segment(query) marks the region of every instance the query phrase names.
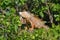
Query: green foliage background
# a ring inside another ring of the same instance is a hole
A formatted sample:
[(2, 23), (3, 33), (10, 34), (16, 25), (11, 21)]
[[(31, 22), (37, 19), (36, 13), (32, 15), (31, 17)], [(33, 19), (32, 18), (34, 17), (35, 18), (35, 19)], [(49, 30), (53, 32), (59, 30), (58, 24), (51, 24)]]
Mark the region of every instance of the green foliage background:
[[(22, 10), (22, 6), (23, 8), (26, 3), (28, 3), (26, 4), (30, 7), (28, 7), (28, 11), (32, 12), (36, 15), (37, 15), (42, 18), (46, 18), (47, 19), (45, 16), (44, 12), (49, 9), (47, 8), (49, 7), (45, 6), (46, 0), (0, 0), (0, 36), (0, 40), (8, 40), (6, 39), (11, 40), (60, 40), (60, 22), (59, 24), (60, 20), (59, 17), (60, 19), (60, 0), (47, 0), (50, 8), (51, 14), (52, 14), (54, 18), (54, 22), (55, 20), (58, 24), (53, 23), (51, 28), (47, 31), (46, 30), (41, 28), (42, 29), (35, 29), (34, 32), (31, 33), (26, 31), (27, 30), (21, 30), (20, 32), (20, 26), (22, 25), (19, 19), (20, 18), (17, 12), (16, 13), (17, 9), (16, 11), (16, 6), (18, 6), (18, 9), (21, 10)], [(3, 11), (2, 13), (1, 11), (2, 9)]]

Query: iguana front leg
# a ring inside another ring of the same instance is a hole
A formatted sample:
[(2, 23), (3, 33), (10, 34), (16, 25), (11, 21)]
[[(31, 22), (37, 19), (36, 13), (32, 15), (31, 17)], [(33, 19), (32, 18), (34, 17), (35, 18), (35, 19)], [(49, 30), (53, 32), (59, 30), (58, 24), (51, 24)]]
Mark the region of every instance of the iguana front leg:
[(33, 21), (32, 23), (30, 20), (31, 26), (32, 27), (28, 29), (31, 31), (33, 31), (34, 27)]

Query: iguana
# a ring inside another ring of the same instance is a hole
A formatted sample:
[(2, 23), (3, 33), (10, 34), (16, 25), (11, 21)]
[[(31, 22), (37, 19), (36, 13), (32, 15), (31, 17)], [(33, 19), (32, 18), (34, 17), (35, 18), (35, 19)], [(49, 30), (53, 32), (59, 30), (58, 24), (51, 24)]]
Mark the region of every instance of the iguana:
[(19, 15), (24, 18), (28, 21), (29, 21), (31, 25), (31, 29), (30, 27), (29, 30), (33, 30), (35, 28), (42, 28), (49, 29), (49, 28), (46, 24), (45, 26), (44, 20), (43, 22), (40, 18), (33, 16), (35, 15), (31, 13), (26, 11), (22, 11), (24, 12), (19, 12)]

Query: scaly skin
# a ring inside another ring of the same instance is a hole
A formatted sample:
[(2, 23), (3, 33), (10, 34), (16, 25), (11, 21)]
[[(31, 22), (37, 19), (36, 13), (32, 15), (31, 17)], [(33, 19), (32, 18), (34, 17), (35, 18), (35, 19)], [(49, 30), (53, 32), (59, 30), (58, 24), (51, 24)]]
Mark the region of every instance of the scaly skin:
[(24, 17), (25, 19), (31, 23), (31, 28), (29, 28), (29, 30), (33, 30), (35, 28), (42, 28), (49, 29), (48, 26), (47, 26), (43, 23), (45, 22), (40, 19), (36, 17), (30, 13), (26, 11), (22, 11), (24, 12), (19, 12), (20, 16)]

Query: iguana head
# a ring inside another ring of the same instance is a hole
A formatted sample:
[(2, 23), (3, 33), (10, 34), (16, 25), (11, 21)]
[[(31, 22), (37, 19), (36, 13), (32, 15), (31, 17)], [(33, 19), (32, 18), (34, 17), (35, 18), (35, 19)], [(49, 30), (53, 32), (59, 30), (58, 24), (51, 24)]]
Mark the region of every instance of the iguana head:
[(29, 12), (25, 11), (23, 12), (19, 12), (19, 15), (25, 18), (29, 18), (31, 15), (30, 16)]

